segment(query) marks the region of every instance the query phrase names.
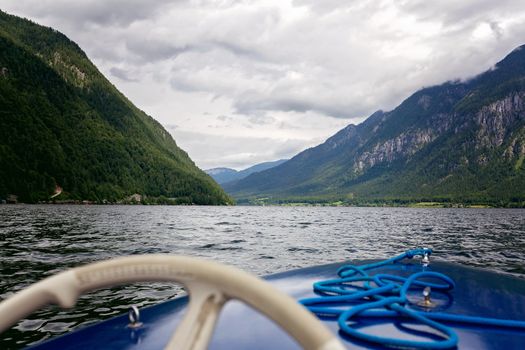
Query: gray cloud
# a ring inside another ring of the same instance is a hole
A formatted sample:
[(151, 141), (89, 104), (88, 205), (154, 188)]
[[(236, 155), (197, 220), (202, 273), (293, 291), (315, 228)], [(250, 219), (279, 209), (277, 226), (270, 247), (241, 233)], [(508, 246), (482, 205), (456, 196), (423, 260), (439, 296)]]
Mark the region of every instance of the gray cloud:
[(113, 67), (110, 69), (110, 73), (114, 76), (122, 80), (129, 82), (137, 82), (138, 80), (129, 76), (129, 72), (126, 71), (126, 70), (118, 68), (119, 67)]
[(186, 79), (186, 77), (177, 77), (179, 78), (174, 78), (170, 80), (170, 84), (173, 89), (185, 92), (192, 92), (207, 91), (208, 89), (203, 86), (200, 85), (193, 82), (189, 79)]
[(492, 30), (498, 38), (499, 39), (503, 36), (504, 32), (502, 28), (498, 22), (492, 21), (487, 23), (489, 24)]
[(348, 119), (363, 117), (369, 110), (368, 108), (361, 108), (361, 106), (347, 106), (340, 104), (320, 103), (321, 101), (310, 100), (306, 98), (295, 97), (291, 96), (286, 96), (282, 94), (274, 94), (278, 96), (270, 95), (242, 96), (237, 99), (234, 106), (236, 113), (249, 115), (253, 115), (261, 111), (266, 111), (270, 112), (274, 111), (295, 112), (303, 113), (306, 112), (317, 112), (321, 114), (337, 118)]
[(523, 4), (518, 1), (510, 0), (500, 0), (496, 2), (492, 0), (445, 1), (435, 1), (431, 2), (423, 0), (414, 0), (408, 1), (396, 2), (396, 5), (402, 12), (417, 16), (420, 21), (432, 21), (441, 23), (445, 26), (456, 26), (468, 23), (477, 22), (491, 18), (511, 16), (515, 17), (517, 13), (522, 13), (524, 9)]
[(78, 0), (74, 1), (64, 0), (42, 0), (38, 1), (28, 0), (18, 0), (13, 4), (9, 4), (13, 9), (24, 13), (28, 16), (40, 18), (45, 17), (55, 18), (64, 21), (72, 21), (81, 26), (85, 26), (91, 24), (102, 26), (127, 26), (136, 21), (142, 20), (150, 18), (162, 10), (165, 6), (177, 3), (183, 3), (188, 1), (156, 0), (150, 0), (146, 1), (138, 0), (114, 0), (108, 1), (86, 0)]
[(236, 137), (229, 137), (225, 136), (204, 134), (197, 132), (174, 130), (169, 130), (177, 141), (178, 145), (185, 149), (191, 149), (195, 150), (194, 160), (203, 169), (207, 169), (226, 165), (238, 169), (242, 169), (248, 166), (270, 160), (274, 160), (288, 158), (293, 156), (302, 150), (312, 145), (312, 141), (288, 139), (277, 141), (275, 139), (262, 137), (256, 138), (244, 137), (240, 136)]
[(266, 125), (274, 123), (276, 119), (269, 115), (265, 114), (252, 114), (248, 119), (251, 124), (260, 125)]
[(217, 120), (222, 121), (232, 120), (230, 119), (232, 118), (224, 115), (219, 115), (221, 116), (217, 116)]
[(167, 40), (161, 40), (154, 38), (149, 38), (148, 40), (144, 40), (144, 38), (133, 37), (126, 41), (125, 45), (128, 50), (139, 59), (139, 62), (153, 62), (176, 58), (178, 55), (196, 49), (188, 45), (178, 46), (173, 44)]
[(362, 5), (362, 2), (347, 1), (335, 0), (325, 0), (321, 1), (315, 0), (293, 0), (292, 3), (296, 6), (305, 6), (309, 8), (313, 11), (321, 15), (326, 15), (335, 12), (349, 9), (353, 7)]
[(257, 49), (243, 47), (232, 42), (222, 41), (213, 41), (208, 44), (212, 47), (216, 47), (221, 48), (232, 53), (237, 56), (246, 56), (251, 59), (261, 60), (265, 59), (264, 55), (256, 50)]

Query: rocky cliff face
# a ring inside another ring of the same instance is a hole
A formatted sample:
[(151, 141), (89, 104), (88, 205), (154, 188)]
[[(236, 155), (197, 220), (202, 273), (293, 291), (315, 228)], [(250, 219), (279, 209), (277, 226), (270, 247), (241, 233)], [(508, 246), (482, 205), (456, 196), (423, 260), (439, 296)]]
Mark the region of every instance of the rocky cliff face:
[(496, 68), (465, 82), (450, 82), (416, 92), (395, 109), (389, 112), (377, 111), (360, 125), (350, 125), (331, 137), (323, 144), (305, 151), (275, 169), (251, 176), (225, 189), (237, 197), (262, 196), (351, 196), (355, 198), (424, 198), (450, 200), (458, 199), (495, 200), (525, 200), (525, 170), (523, 166), (525, 155), (525, 50), (517, 49), (496, 65)]
[(415, 153), (424, 146), (434, 140), (438, 134), (431, 129), (417, 129), (404, 132), (392, 139), (377, 144), (369, 151), (364, 151), (357, 159), (353, 167), (355, 173), (361, 173), (367, 169), (379, 164), (392, 162), (392, 161), (409, 156)]
[[(511, 137), (511, 144), (503, 150), (501, 156), (510, 157), (518, 157), (522, 155), (523, 145), (518, 136), (512, 137), (513, 132), (513, 126), (520, 123), (525, 117), (525, 92), (513, 93), (482, 108), (472, 116), (466, 115), (463, 123), (455, 123), (454, 134), (470, 129), (476, 130), (476, 136), (473, 140), (473, 147), (479, 150), (486, 148), (494, 149), (502, 146), (507, 138)], [(427, 120), (424, 128), (417, 128), (404, 131), (396, 137), (375, 144), (370, 151), (364, 151), (357, 159), (353, 166), (355, 173), (361, 173), (365, 170), (379, 164), (392, 162), (396, 160), (409, 157), (440, 136), (449, 131), (454, 122), (462, 118), (458, 115), (453, 113), (448, 114), (439, 113)], [(418, 104), (427, 109), (430, 98), (427, 94), (418, 99)], [(483, 164), (487, 162), (486, 156), (480, 154), (479, 163)]]
[(525, 92), (519, 92), (513, 93), (504, 98), (481, 108), (475, 116), (474, 121), (478, 128), (476, 136), (476, 147), (480, 148), (484, 147), (495, 148), (500, 147), (504, 142), (506, 138), (511, 136), (516, 130), (512, 127), (525, 119), (525, 100)]

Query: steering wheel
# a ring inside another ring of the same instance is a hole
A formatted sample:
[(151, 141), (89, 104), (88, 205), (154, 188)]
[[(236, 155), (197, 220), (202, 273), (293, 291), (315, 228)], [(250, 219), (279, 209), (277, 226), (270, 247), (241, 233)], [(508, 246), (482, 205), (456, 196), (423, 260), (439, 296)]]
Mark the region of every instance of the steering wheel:
[(81, 294), (98, 289), (133, 282), (173, 281), (183, 284), (189, 292), (189, 302), (188, 309), (166, 348), (188, 350), (206, 349), (213, 332), (216, 321), (223, 306), (229, 299), (239, 299), (276, 322), (305, 349), (320, 350), (340, 350), (345, 348), (334, 334), (330, 331), (314, 316), (292, 298), (276, 289), (268, 283), (239, 269), (217, 263), (189, 257), (164, 255), (137, 255), (98, 262), (68, 270), (47, 278), (26, 288), (0, 303), (0, 333), (31, 313), (48, 304), (55, 303), (64, 308), (72, 308)]

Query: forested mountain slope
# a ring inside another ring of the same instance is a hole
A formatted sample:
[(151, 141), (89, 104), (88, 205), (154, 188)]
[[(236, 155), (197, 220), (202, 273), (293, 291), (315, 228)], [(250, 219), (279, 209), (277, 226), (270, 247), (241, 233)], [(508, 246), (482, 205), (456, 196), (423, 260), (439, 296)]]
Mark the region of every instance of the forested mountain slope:
[(0, 198), (14, 193), (23, 201), (32, 202), (49, 199), (57, 186), (63, 188), (62, 198), (115, 201), (135, 193), (156, 197), (165, 196), (177, 203), (220, 204), (230, 203), (230, 199), (216, 183), (196, 166), (184, 151), (180, 149), (167, 131), (156, 121), (137, 108), (102, 75), (77, 45), (61, 33), (0, 11)]

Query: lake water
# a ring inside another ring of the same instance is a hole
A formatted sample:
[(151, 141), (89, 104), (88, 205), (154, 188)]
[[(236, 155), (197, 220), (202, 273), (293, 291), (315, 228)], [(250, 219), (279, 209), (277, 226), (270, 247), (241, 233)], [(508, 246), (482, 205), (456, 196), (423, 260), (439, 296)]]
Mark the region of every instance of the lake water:
[[(0, 300), (36, 281), (70, 267), (108, 258), (133, 254), (164, 253), (189, 255), (211, 259), (236, 266), (259, 275), (263, 275), (291, 269), (351, 259), (385, 258), (412, 248), (424, 246), (434, 248), (433, 258), (488, 268), (502, 273), (513, 274), (525, 278), (525, 209), (429, 209), (395, 208), (299, 207), (194, 207), (150, 206), (88, 206), (0, 205)], [(181, 288), (165, 283), (147, 283), (104, 290), (82, 297), (74, 310), (64, 311), (51, 307), (37, 312), (0, 336), (0, 349), (16, 348), (66, 332), (77, 327), (125, 312), (131, 304), (142, 306), (170, 299), (181, 293)]]

